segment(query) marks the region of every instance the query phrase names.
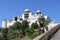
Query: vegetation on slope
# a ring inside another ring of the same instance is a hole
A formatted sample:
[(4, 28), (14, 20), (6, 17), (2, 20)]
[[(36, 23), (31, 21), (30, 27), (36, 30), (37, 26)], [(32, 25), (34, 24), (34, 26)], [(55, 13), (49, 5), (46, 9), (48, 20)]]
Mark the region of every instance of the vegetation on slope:
[[(0, 39), (3, 40), (31, 40), (41, 34), (41, 31), (40, 31), (37, 23), (32, 23), (31, 27), (30, 28), (28, 24), (30, 24), (25, 20), (23, 20), (22, 23), (18, 22), (15, 22), (13, 25), (8, 28), (4, 28), (0, 29), (3, 31), (1, 31), (2, 35), (2, 38), (0, 35)], [(45, 25), (46, 25), (46, 24), (45, 23)]]

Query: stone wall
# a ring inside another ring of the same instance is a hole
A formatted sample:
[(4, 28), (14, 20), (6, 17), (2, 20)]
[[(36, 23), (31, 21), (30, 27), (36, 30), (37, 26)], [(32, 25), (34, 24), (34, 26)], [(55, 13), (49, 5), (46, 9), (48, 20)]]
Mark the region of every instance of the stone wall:
[[(33, 39), (34, 40), (47, 40), (51, 34), (55, 32), (60, 26), (60, 24), (56, 24), (55, 26), (48, 31), (44, 33)], [(52, 24), (52, 26), (53, 26), (53, 25)]]

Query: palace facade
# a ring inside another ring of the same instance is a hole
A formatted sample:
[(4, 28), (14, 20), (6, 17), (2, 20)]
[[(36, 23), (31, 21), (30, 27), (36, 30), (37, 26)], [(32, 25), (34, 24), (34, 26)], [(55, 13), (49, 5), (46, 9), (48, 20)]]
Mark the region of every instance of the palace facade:
[(32, 14), (29, 9), (25, 9), (23, 14), (21, 15), (23, 16), (16, 16), (12, 18), (14, 19), (10, 20), (3, 20), (2, 23), (2, 27), (5, 28), (13, 25), (16, 21), (21, 22), (24, 20), (27, 20), (29, 23), (30, 26), (31, 24), (37, 22), (38, 26), (39, 24), (38, 19), (42, 17), (44, 17), (44, 19), (50, 21), (50, 18), (48, 16), (44, 16), (41, 12), (40, 10), (37, 10), (35, 14)]

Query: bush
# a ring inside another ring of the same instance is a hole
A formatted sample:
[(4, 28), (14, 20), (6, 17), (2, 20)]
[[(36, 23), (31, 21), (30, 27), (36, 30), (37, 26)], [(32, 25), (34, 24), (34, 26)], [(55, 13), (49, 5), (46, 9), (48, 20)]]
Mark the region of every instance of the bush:
[(41, 34), (39, 31), (35, 31), (31, 37), (32, 39), (36, 37)]
[(38, 24), (37, 23), (33, 23), (31, 26), (32, 29), (37, 29), (38, 28)]
[(26, 32), (25, 34), (30, 37), (34, 32), (34, 30), (30, 28), (28, 28), (27, 27)]
[(15, 22), (13, 25), (14, 29), (15, 29), (19, 30), (21, 27), (21, 23), (19, 22)]

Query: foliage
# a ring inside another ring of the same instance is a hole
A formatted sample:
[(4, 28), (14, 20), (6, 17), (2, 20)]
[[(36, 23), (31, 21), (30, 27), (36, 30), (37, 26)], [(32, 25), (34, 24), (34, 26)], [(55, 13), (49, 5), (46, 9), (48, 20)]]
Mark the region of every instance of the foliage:
[(19, 32), (15, 30), (10, 29), (7, 34), (8, 40), (14, 39), (14, 38), (18, 37)]
[(31, 28), (33, 29), (37, 29), (38, 28), (38, 24), (36, 23), (32, 23)]
[(38, 31), (36, 31), (36, 33), (35, 31), (31, 37), (32, 38), (34, 38), (38, 36), (39, 34), (40, 36), (40, 32)]
[(29, 27), (27, 20), (23, 20), (22, 22), (22, 26), (25, 28)]
[(29, 27), (28, 22), (27, 20), (23, 20), (22, 23), (22, 27), (20, 28), (23, 34), (24, 36), (25, 34), (25, 30)]
[(21, 23), (19, 22), (15, 22), (13, 25), (14, 28), (15, 26), (15, 29), (19, 30), (21, 27)]
[(43, 25), (46, 26), (48, 26), (46, 25), (50, 22), (48, 20), (44, 20), (46, 21), (43, 21)]
[(0, 35), (0, 40), (4, 40), (3, 39)]
[[(40, 34), (39, 29), (37, 32), (33, 30), (36, 29), (37, 31), (38, 25), (37, 23), (33, 23), (31, 26), (31, 29), (29, 26), (27, 20), (23, 20), (22, 23), (18, 22), (16, 22), (11, 26), (8, 28), (2, 28), (2, 36), (4, 37), (0, 38), (0, 39), (4, 40), (20, 40), (21, 37), (21, 39), (26, 37), (28, 38), (30, 38), (28, 39), (33, 38), (39, 35)], [(27, 36), (28, 36), (29, 37), (27, 37)], [(2, 39), (2, 38), (3, 38), (4, 39)], [(25, 40), (25, 39), (24, 38), (24, 40)]]
[(3, 40), (8, 40), (7, 37), (8, 28), (3, 28), (2, 30)]
[[(26, 35), (32, 39), (36, 37), (41, 34), (39, 30), (35, 29), (34, 31), (32, 28), (28, 28), (27, 30), (26, 28)], [(36, 30), (36, 31), (35, 32), (35, 30)]]
[(0, 31), (1, 33), (2, 29), (0, 26)]
[(30, 28), (27, 28), (26, 31), (26, 33), (24, 33), (30, 37), (34, 32), (34, 30)]

